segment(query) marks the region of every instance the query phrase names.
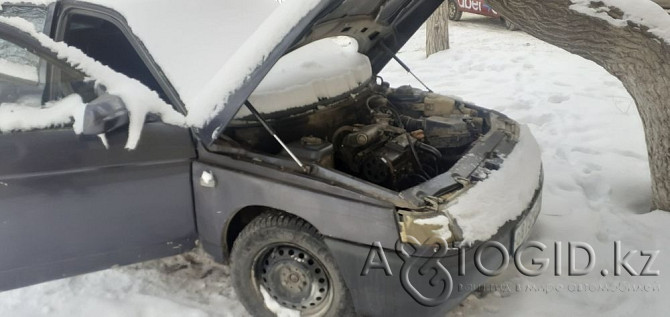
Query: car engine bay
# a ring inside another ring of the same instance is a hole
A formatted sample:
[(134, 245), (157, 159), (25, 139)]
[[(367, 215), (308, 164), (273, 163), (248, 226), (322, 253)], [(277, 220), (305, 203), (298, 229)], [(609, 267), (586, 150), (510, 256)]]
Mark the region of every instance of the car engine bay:
[[(262, 115), (286, 143), (291, 152), (301, 160), (339, 171), (392, 190), (400, 191), (417, 185), (447, 171), (466, 153), (471, 144), (487, 132), (490, 127), (488, 112), (448, 97), (406, 86), (391, 89), (387, 83), (371, 83), (346, 96), (324, 100), (316, 105)], [(253, 117), (245, 117), (232, 122), (219, 142), (257, 152), (284, 157), (290, 156)]]

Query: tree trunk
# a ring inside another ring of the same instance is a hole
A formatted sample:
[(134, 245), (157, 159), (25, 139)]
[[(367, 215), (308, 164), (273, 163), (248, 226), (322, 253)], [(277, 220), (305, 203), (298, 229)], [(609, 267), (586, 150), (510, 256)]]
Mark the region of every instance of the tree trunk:
[[(631, 22), (625, 27), (617, 27), (601, 19), (578, 13), (568, 8), (573, 3), (569, 0), (486, 0), (495, 10), (528, 33), (542, 40), (593, 61), (603, 67), (610, 73), (620, 79), (635, 101), (644, 126), (652, 179), (652, 205), (654, 209), (670, 210), (670, 45), (648, 32), (648, 28)], [(609, 8), (608, 15), (616, 19), (622, 19), (622, 10), (615, 8)], [(602, 2), (592, 1), (591, 6), (596, 8), (603, 6)]]
[(446, 0), (432, 15), (427, 21), (426, 30), (426, 54), (429, 56), (437, 52), (449, 49), (448, 18), (448, 6)]

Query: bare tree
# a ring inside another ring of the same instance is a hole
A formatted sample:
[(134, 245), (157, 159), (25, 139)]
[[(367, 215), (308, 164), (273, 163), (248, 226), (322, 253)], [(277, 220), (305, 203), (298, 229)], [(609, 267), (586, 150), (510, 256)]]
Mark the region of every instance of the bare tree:
[(652, 205), (654, 209), (670, 210), (670, 45), (660, 37), (651, 32), (649, 27), (624, 18), (624, 13), (621, 8), (607, 6), (601, 1), (590, 1), (587, 8), (608, 15), (603, 18), (577, 12), (569, 7), (574, 3), (570, 0), (486, 0), (494, 9), (525, 31), (533, 36), (597, 63), (621, 81), (636, 102), (644, 127), (652, 179)]
[(432, 15), (428, 20), (426, 27), (426, 54), (429, 56), (437, 52), (449, 49), (448, 20), (448, 5), (446, 0)]

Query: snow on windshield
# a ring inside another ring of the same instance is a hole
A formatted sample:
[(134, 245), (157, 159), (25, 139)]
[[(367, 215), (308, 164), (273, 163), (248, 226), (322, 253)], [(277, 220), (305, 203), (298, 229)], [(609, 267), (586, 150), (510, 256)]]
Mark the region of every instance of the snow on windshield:
[[(355, 39), (348, 37), (335, 37), (315, 41), (287, 54), (278, 61), (252, 94), (249, 99), (261, 113), (269, 113), (290, 108), (313, 104), (324, 98), (335, 97), (349, 92), (372, 77), (372, 69), (369, 59), (364, 55), (358, 52), (358, 44)], [(242, 108), (237, 116), (243, 117), (251, 114), (246, 108)]]
[[(74, 67), (95, 80), (96, 84), (105, 86), (107, 92), (121, 98), (129, 112), (130, 122), (128, 139), (126, 145), (126, 149), (133, 149), (137, 147), (147, 113), (153, 113), (161, 117), (162, 121), (169, 124), (185, 126), (185, 117), (176, 111), (159, 97), (157, 93), (151, 90), (136, 80), (114, 71), (87, 56), (82, 52), (61, 42), (55, 42), (46, 35), (37, 31), (31, 22), (17, 17), (9, 18), (0, 16), (0, 22), (13, 26), (27, 33), (35, 38), (45, 47), (58, 54), (58, 57), (64, 59)], [(52, 124), (57, 125), (58, 121)]]

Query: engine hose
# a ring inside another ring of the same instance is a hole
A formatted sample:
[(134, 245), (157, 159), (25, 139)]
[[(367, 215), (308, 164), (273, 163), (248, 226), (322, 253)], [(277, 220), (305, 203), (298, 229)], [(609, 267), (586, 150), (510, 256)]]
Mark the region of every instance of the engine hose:
[(340, 137), (342, 133), (348, 132), (350, 133), (356, 130), (355, 129), (355, 128), (351, 126), (343, 126), (339, 128), (333, 133), (333, 134), (331, 142), (333, 143), (334, 147), (338, 149), (341, 147), (343, 138)]
[(422, 120), (416, 119), (405, 115), (401, 115), (400, 117), (402, 121), (403, 126), (409, 131), (412, 131), (424, 129), (424, 121)]
[(430, 153), (438, 159), (442, 159), (442, 153), (436, 148), (428, 144), (421, 142), (419, 142), (418, 145), (419, 148)]
[(405, 135), (409, 144), (409, 147), (412, 154), (415, 160), (415, 163), (417, 168), (422, 175), (428, 179), (432, 178), (425, 172), (425, 171), (419, 158), (415, 148), (415, 143), (412, 143), (410, 134), (406, 131)]
[(427, 179), (431, 178), (425, 171), (419, 158), (413, 143), (411, 140), (411, 136), (409, 132), (406, 131), (404, 124), (398, 111), (395, 106), (392, 102), (388, 101), (389, 106), (390, 105), (389, 109), (393, 114), (396, 118), (397, 122), (400, 126), (400, 128), (405, 129), (405, 135), (407, 139), (409, 146), (411, 152), (415, 162), (415, 166), (418, 170), (420, 172), (421, 176)]

